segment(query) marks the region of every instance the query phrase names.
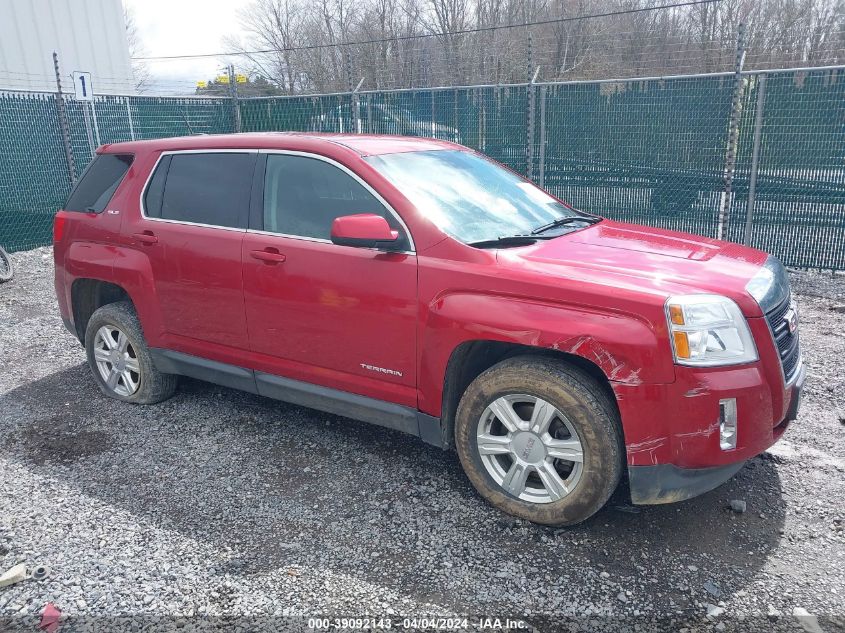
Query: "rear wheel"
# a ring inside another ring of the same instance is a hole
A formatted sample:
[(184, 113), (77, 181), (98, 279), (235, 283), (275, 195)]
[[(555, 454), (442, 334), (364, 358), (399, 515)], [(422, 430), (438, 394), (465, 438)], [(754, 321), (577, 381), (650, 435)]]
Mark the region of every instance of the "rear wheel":
[(140, 404), (150, 404), (162, 401), (172, 396), (177, 386), (177, 376), (158, 371), (153, 363), (136, 314), (131, 304), (126, 301), (104, 305), (93, 313), (86, 328), (85, 343), (88, 362), (100, 390), (109, 397), (128, 402)]
[(455, 432), (457, 450), (468, 477), (481, 495), (499, 509), (533, 522), (550, 525), (572, 525), (588, 519), (605, 504), (619, 483), (622, 471), (623, 447), (618, 415), (608, 396), (590, 376), (575, 367), (547, 358), (524, 356), (504, 361), (485, 371), (468, 387), (458, 407)]

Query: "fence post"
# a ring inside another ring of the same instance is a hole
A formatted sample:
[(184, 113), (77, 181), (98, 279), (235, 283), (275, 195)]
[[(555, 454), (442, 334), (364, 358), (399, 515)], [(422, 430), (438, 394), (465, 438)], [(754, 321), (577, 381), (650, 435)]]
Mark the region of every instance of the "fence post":
[(348, 92), (353, 93), (353, 81), (351, 55), (347, 47), (344, 51), (345, 60), (345, 66)]
[(363, 83), (365, 78), (362, 77), (352, 92), (352, 97), (353, 101), (352, 105), (355, 122), (356, 133), (362, 133), (362, 119), (360, 113), (360, 104), (359, 91)]
[(69, 135), (69, 127), (67, 113), (62, 92), (59, 64), (57, 52), (53, 51), (53, 56), (55, 75), (56, 79), (57, 91), (55, 96), (58, 114), (60, 128), (62, 133), (63, 143), (71, 185), (76, 184), (76, 171), (73, 153)]
[[(89, 102), (92, 118), (94, 131), (96, 142), (97, 148), (102, 144), (99, 129), (97, 116), (96, 112), (95, 103), (96, 96), (92, 91), (91, 99)], [(93, 91), (93, 85), (92, 88)]]
[(351, 110), (356, 133), (361, 133), (361, 127), (360, 106), (357, 91), (363, 83), (363, 77), (357, 86), (353, 86), (352, 62), (350, 53), (347, 47), (345, 51), (345, 61), (347, 80), (347, 89), (350, 94), (351, 106)]
[(88, 109), (83, 103), (82, 108), (82, 117), (85, 125), (87, 140), (88, 140), (89, 150), (91, 154), (91, 159), (93, 159), (95, 154), (96, 147), (91, 123), (88, 116)]
[(536, 124), (536, 89), (535, 84), (541, 68), (538, 66), (535, 71), (528, 86), (528, 91), (527, 100), (528, 104), (527, 135), (527, 178), (533, 181), (534, 163), (534, 144)]
[[(458, 105), (459, 97), (459, 92), (457, 88), (455, 88), (453, 98), (453, 114), (454, 128), (460, 135), (459, 114), (459, 109)], [(458, 142), (458, 138), (454, 138), (453, 141)]]
[(233, 64), (230, 64), (228, 68), (230, 97), (232, 102), (233, 120), (233, 131), (237, 133), (241, 132), (241, 120), (238, 97), (235, 73)]
[(539, 163), (538, 167), (539, 175), (539, 187), (545, 188), (545, 160), (546, 138), (546, 95), (547, 87), (544, 85), (540, 87), (540, 128), (539, 151)]
[(430, 91), (430, 124), (431, 138), (435, 137), (435, 119), (436, 115), (435, 96), (435, 92), (432, 88)]
[(131, 140), (134, 141), (136, 140), (134, 126), (132, 118), (132, 113), (130, 103), (130, 97), (125, 97), (126, 102), (127, 116)]
[(759, 168), (759, 159), (765, 102), (766, 74), (760, 74), (757, 79), (757, 95), (753, 139), (749, 184), (744, 241), (744, 245), (750, 245), (752, 233), (753, 215), (756, 202), (756, 187)]
[(733, 195), (732, 189), (735, 170), (743, 84), (742, 72), (745, 55), (745, 24), (740, 22), (737, 33), (736, 55), (734, 73), (734, 87), (729, 120), (728, 137), (728, 142), (725, 160), (724, 179), (724, 188), (718, 220), (717, 231), (717, 239), (725, 239)]
[(534, 151), (533, 144), (535, 128), (535, 107), (534, 84), (539, 69), (531, 76), (533, 70), (533, 61), (532, 38), (530, 30), (527, 35), (527, 42), (528, 72), (531, 77), (527, 86), (526, 105), (527, 109), (526, 116), (526, 176), (529, 180), (533, 180), (533, 169)]

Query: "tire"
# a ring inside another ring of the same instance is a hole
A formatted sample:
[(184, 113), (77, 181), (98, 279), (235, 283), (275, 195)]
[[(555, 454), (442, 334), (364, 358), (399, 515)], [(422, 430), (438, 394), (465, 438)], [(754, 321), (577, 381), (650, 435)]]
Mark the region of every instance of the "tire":
[[(568, 526), (583, 522), (602, 508), (618, 485), (623, 471), (624, 446), (618, 413), (610, 398), (589, 375), (577, 368), (550, 358), (522, 356), (505, 360), (482, 373), (470, 384), (459, 403), (455, 425), (456, 446), (463, 468), (474, 487), (488, 502), (506, 513), (543, 525)], [(549, 425), (544, 432), (542, 424), (546, 419)]]
[(6, 282), (11, 280), (14, 274), (13, 266), (10, 258), (7, 252), (0, 246), (0, 283)]
[(93, 313), (86, 328), (85, 345), (88, 362), (97, 385), (104, 394), (114, 399), (136, 404), (154, 404), (170, 398), (176, 390), (178, 379), (176, 375), (162, 373), (155, 367), (143, 335), (140, 323), (132, 305), (126, 301), (104, 305)]

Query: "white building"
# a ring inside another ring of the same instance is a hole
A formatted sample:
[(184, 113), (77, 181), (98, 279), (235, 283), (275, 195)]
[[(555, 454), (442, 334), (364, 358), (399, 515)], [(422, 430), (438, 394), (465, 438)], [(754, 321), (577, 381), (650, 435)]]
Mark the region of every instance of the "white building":
[(63, 91), (72, 93), (71, 72), (76, 71), (90, 72), (94, 92), (98, 94), (135, 94), (135, 88), (121, 0), (0, 0), (0, 90), (46, 91), (55, 92), (56, 84), (52, 53), (56, 51), (59, 57)]

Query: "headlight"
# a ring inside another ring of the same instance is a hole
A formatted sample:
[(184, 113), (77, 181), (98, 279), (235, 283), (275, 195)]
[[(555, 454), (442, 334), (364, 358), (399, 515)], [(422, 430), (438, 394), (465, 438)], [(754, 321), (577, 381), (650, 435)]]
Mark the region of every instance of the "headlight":
[(670, 297), (666, 303), (666, 312), (675, 360), (680, 365), (709, 366), (730, 365), (751, 362), (758, 360), (757, 350), (746, 321), (739, 308), (732, 300), (719, 295), (697, 294)]
[(746, 290), (757, 302), (764, 313), (768, 313), (783, 302), (789, 294), (789, 285), (787, 273), (779, 260), (770, 256), (754, 277), (746, 284)]

